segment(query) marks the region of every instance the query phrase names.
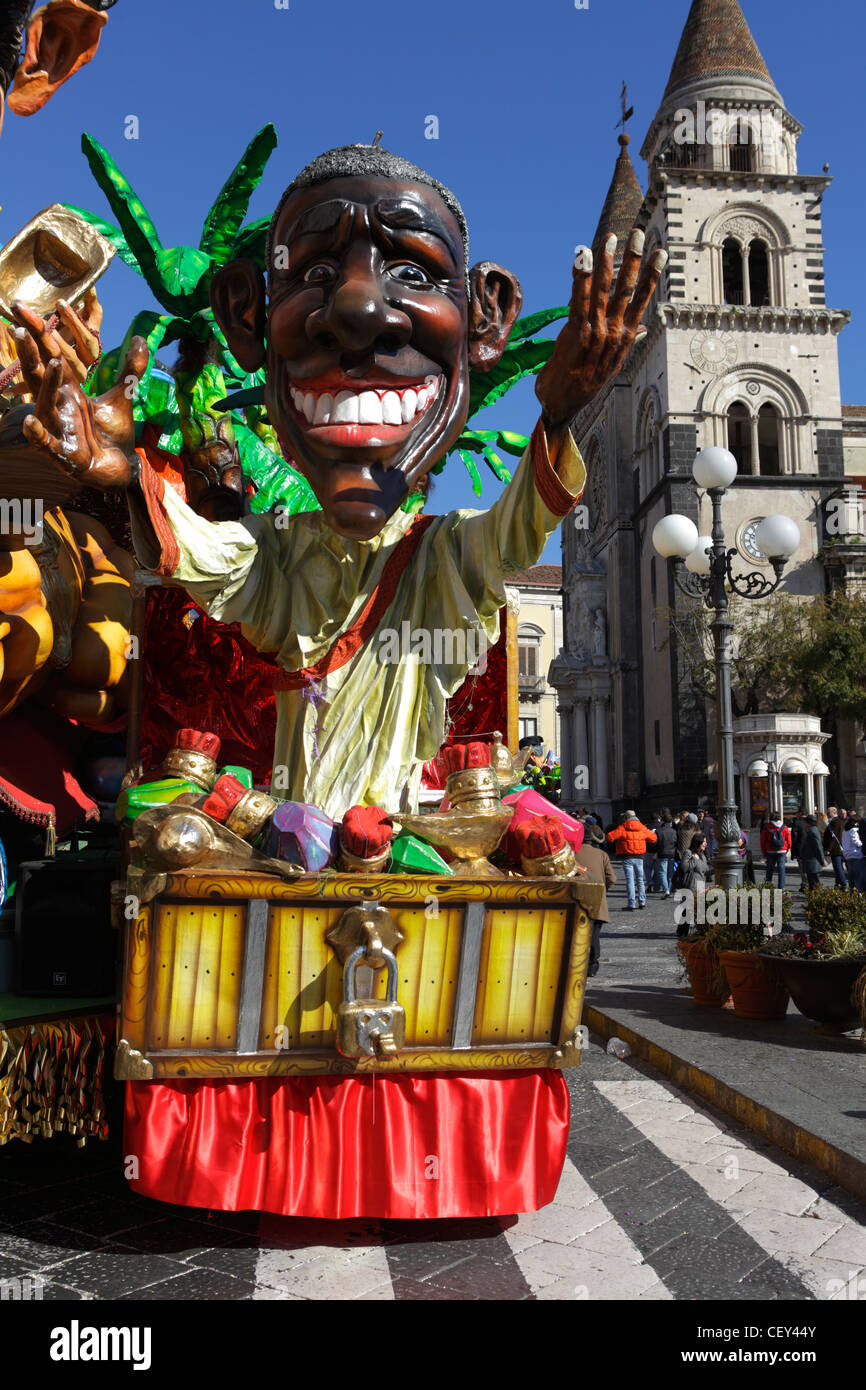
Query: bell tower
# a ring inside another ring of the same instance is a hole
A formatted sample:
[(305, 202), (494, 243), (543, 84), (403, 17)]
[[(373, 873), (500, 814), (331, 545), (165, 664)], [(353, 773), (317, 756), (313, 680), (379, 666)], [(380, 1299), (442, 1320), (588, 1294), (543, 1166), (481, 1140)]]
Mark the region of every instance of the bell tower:
[[(633, 350), (619, 378), (573, 422), (589, 471), (590, 531), (582, 538), (563, 531), (563, 581), (567, 598), (563, 677), (569, 664), (571, 690), (585, 679), (580, 652), (576, 562), (604, 572), (611, 678), (608, 762), (611, 801), (618, 810), (638, 797), (658, 806), (715, 794), (715, 746), (711, 711), (692, 683), (683, 598), (651, 546), (653, 526), (667, 512), (689, 514), (704, 535), (709, 528), (709, 499), (698, 494), (690, 475), (696, 452), (712, 443), (731, 449), (740, 473), (725, 502), (726, 533), (750, 568), (766, 564), (753, 539), (760, 518), (781, 511), (796, 519), (803, 539), (786, 576), (785, 589), (804, 596), (826, 592), (827, 578), (821, 561), (823, 501), (844, 481), (843, 432), (837, 337), (851, 316), (826, 304), (822, 207), (831, 179), (798, 172), (797, 147), (802, 127), (784, 103), (737, 0), (692, 0), (663, 96), (640, 151), (648, 168), (648, 192), (638, 206), (634, 189), (640, 186), (624, 147), (601, 220), (623, 240), (635, 222), (647, 230), (646, 254), (663, 245), (671, 258), (646, 316), (648, 335)], [(578, 790), (571, 804), (590, 803)]]

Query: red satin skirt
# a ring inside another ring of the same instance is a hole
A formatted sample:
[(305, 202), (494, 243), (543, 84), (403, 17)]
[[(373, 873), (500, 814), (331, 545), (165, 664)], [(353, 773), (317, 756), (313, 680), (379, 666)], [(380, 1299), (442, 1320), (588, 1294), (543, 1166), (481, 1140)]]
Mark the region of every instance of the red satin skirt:
[(168, 1203), (222, 1210), (255, 1210), (295, 1217), (338, 1219), (360, 1218), (423, 1219), (504, 1215), (537, 1210), (553, 1200), (564, 1163), (569, 1121), (569, 1095), (562, 1072), (547, 1069), (512, 1073), (397, 1075), (357, 1078), (323, 1077), (271, 1078), (248, 1081), (184, 1080), (172, 1083), (131, 1082), (127, 1084), (124, 1153), (138, 1158), (138, 1176), (129, 1182), (134, 1192)]

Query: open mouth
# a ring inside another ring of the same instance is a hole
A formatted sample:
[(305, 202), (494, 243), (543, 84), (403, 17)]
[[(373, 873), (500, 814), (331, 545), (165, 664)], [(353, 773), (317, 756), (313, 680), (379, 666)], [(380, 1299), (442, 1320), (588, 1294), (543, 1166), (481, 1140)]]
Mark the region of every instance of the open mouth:
[(310, 384), (289, 383), (290, 394), (295, 413), (306, 429), (331, 442), (355, 444), (394, 441), (409, 434), (421, 418), (428, 413), (442, 391), (445, 379), (442, 374), (426, 376), (423, 381), (402, 384), (398, 387), (381, 383), (354, 385), (341, 389), (335, 387), (314, 389)]

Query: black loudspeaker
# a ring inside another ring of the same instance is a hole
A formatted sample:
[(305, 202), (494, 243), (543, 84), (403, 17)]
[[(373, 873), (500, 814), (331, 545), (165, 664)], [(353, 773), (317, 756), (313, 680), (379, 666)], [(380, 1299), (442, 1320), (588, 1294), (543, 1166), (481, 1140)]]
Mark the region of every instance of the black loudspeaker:
[(115, 965), (118, 935), (111, 927), (111, 882), (119, 875), (117, 854), (98, 854), (88, 858), (61, 854), (56, 858), (20, 863), (16, 901), (16, 990), (19, 994), (43, 997), (89, 997), (113, 994), (116, 986)]

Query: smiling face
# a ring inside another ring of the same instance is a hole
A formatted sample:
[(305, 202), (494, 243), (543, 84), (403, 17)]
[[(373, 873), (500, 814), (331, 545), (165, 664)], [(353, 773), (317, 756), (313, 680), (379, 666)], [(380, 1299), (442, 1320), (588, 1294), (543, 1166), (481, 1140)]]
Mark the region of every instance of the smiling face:
[(268, 323), (268, 411), (286, 453), (309, 480), (333, 528), (361, 540), (375, 535), (418, 480), (453, 446), (465, 423), (468, 398), (468, 313), (462, 240), (455, 218), (434, 189), (386, 179), (342, 178), (294, 194), (285, 205), (274, 230)]
[(290, 194), (273, 227), (267, 319), (261, 275), (250, 262), (233, 262), (214, 277), (211, 301), (233, 351), (247, 371), (267, 362), (266, 405), (284, 453), (309, 480), (330, 527), (356, 540), (371, 540), (433, 466), (451, 450), (464, 427), (468, 412), (470, 364), (486, 370), (498, 361), (521, 303), (520, 287), (509, 273), (487, 263), (473, 270), (467, 295), (463, 241), (456, 217), (435, 188), (386, 176), (338, 176)]

